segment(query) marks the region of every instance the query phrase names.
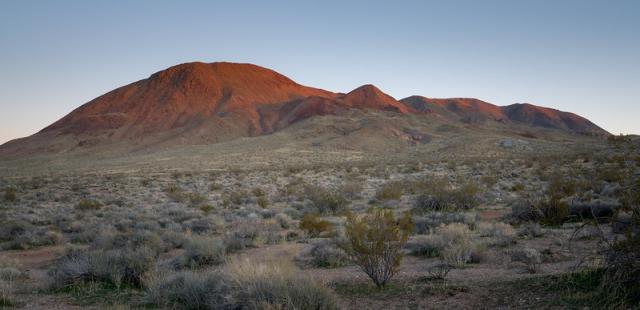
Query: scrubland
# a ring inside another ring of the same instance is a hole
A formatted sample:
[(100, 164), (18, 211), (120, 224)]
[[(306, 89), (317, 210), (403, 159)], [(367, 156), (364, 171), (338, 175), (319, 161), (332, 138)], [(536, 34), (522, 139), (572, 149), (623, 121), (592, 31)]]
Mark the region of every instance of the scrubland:
[(553, 307), (632, 308), (640, 303), (640, 236), (640, 151), (637, 143), (622, 137), (610, 138), (607, 148), (558, 156), (530, 155), (501, 159), (414, 160), (401, 163), (371, 162), (325, 165), (291, 165), (285, 168), (233, 169), (186, 171), (159, 169), (155, 171), (112, 173), (52, 173), (38, 176), (4, 175), (0, 182), (0, 306), (50, 309), (85, 308), (256, 309), (521, 308)]

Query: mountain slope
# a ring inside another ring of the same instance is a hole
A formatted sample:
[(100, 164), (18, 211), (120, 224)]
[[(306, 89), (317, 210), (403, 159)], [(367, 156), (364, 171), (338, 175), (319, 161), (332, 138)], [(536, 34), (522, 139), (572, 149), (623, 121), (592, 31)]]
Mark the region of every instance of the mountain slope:
[[(370, 117), (362, 113), (375, 112), (378, 117), (391, 116), (390, 121), (380, 122), (378, 127), (365, 126), (358, 133), (364, 142), (368, 139), (364, 135), (377, 135), (385, 139), (398, 139), (412, 145), (428, 141), (433, 134), (419, 131), (415, 122), (474, 124), (479, 125), (495, 123), (503, 125), (500, 130), (521, 130), (510, 125), (558, 131), (563, 134), (584, 133), (602, 135), (609, 134), (586, 119), (571, 113), (529, 105), (515, 105), (500, 107), (477, 99), (465, 98), (437, 99), (415, 96), (398, 101), (372, 85), (364, 85), (346, 94), (338, 93), (301, 85), (272, 70), (250, 64), (194, 62), (178, 65), (153, 74), (147, 78), (116, 89), (92, 100), (32, 136), (11, 141), (0, 146), (0, 158), (4, 158), (74, 152), (95, 153), (98, 149), (105, 154), (123, 154), (140, 151), (149, 152), (186, 145), (203, 145), (274, 133), (315, 117), (330, 115), (372, 121)], [(319, 132), (325, 132), (324, 128), (315, 128)], [(338, 130), (337, 135), (349, 134)]]

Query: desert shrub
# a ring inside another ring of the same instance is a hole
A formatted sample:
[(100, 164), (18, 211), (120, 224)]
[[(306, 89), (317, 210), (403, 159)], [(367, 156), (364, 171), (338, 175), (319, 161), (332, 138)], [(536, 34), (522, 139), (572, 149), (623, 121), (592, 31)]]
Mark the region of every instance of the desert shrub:
[(99, 209), (103, 206), (101, 202), (97, 200), (91, 199), (81, 199), (76, 206), (76, 209), (83, 210), (95, 210)]
[(145, 293), (143, 299), (145, 303), (159, 306), (171, 309), (228, 309), (232, 303), (231, 292), (227, 278), (221, 272), (215, 271), (198, 272), (190, 271), (181, 271), (177, 272), (157, 272), (145, 282)]
[(225, 260), (226, 249), (223, 241), (217, 238), (213, 238), (204, 236), (199, 236), (195, 235), (187, 238), (184, 244), (185, 251), (182, 258), (182, 266), (188, 266), (192, 268), (210, 265), (221, 265)]
[(414, 233), (419, 234), (425, 234), (443, 224), (458, 223), (462, 223), (466, 224), (470, 227), (476, 226), (477, 216), (475, 213), (469, 212), (464, 213), (460, 212), (431, 212), (425, 214), (422, 216), (414, 216), (413, 221)]
[(336, 214), (345, 211), (348, 204), (347, 199), (342, 196), (340, 192), (333, 190), (331, 190), (316, 186), (307, 186), (305, 189), (305, 193), (306, 197), (310, 200), (315, 208), (322, 214)]
[(164, 188), (164, 191), (169, 198), (177, 202), (182, 202), (186, 201), (187, 197), (187, 196), (181, 188), (176, 184), (169, 184), (168, 186)]
[(385, 184), (380, 188), (379, 188), (375, 195), (376, 199), (381, 201), (390, 200), (399, 200), (403, 193), (403, 184), (400, 182), (389, 182)]
[(524, 191), (525, 187), (524, 184), (520, 183), (516, 183), (511, 187), (511, 191), (516, 192), (520, 192)]
[(361, 193), (363, 189), (363, 182), (355, 180), (350, 180), (352, 181), (347, 181), (340, 189), (340, 191), (345, 198), (351, 200), (360, 198)]
[(298, 210), (292, 207), (286, 207), (283, 211), (283, 213), (293, 219), (300, 219), (301, 217), (301, 212)]
[(518, 232), (518, 236), (528, 238), (536, 238), (540, 237), (544, 235), (544, 232), (542, 228), (538, 223), (532, 222), (527, 222), (522, 225), (519, 228)]
[(317, 237), (323, 234), (330, 234), (334, 226), (329, 222), (320, 218), (317, 214), (307, 213), (309, 214), (305, 214), (299, 224), (299, 228), (304, 231), (312, 237)]
[(257, 187), (252, 190), (252, 194), (257, 197), (262, 197), (266, 195), (265, 191), (261, 188), (259, 187)]
[(481, 176), (480, 180), (487, 188), (491, 188), (492, 187), (498, 182), (498, 178), (496, 176), (492, 175), (485, 175)]
[(35, 247), (60, 244), (64, 238), (60, 232), (50, 230), (45, 227), (37, 227), (26, 221), (16, 220), (18, 221), (11, 221), (0, 227), (0, 241), (6, 241), (4, 242), (0, 242), (0, 250), (10, 250), (8, 249), (23, 250)]
[(152, 267), (156, 257), (152, 250), (145, 248), (137, 248), (139, 249), (98, 250), (93, 251), (72, 249), (56, 263), (50, 273), (53, 281), (51, 286), (55, 289), (59, 289), (82, 282), (89, 281), (106, 282), (116, 286), (127, 285), (138, 287), (142, 285), (143, 277)]
[(232, 191), (224, 192), (222, 196), (223, 200), (227, 201), (232, 204), (239, 205), (243, 204), (247, 201), (248, 195), (244, 190), (234, 190)]
[(560, 225), (565, 222), (569, 215), (569, 206), (566, 202), (552, 198), (550, 199), (541, 201), (538, 205), (534, 206), (541, 211), (542, 217), (540, 220), (541, 223), (547, 225)]
[(451, 194), (454, 205), (459, 209), (469, 209), (477, 206), (480, 202), (479, 197), (478, 199), (479, 188), (476, 184), (472, 182), (468, 182), (457, 188), (458, 189), (453, 190)]
[(432, 234), (417, 237), (408, 244), (408, 249), (412, 254), (430, 257), (439, 257), (444, 261), (454, 267), (460, 267), (468, 263), (473, 262), (476, 258), (481, 256), (482, 247), (472, 241), (472, 236), (471, 231), (466, 224), (458, 223), (451, 223), (446, 225), (442, 225), (433, 230)]
[(531, 273), (535, 273), (539, 272), (542, 262), (542, 256), (540, 252), (535, 249), (531, 248), (525, 248), (516, 250), (511, 253), (511, 260), (516, 262), (520, 262), (524, 264), (527, 270)]
[(440, 253), (440, 257), (450, 266), (455, 267), (462, 267), (471, 261), (473, 253), (475, 249), (475, 244), (469, 241), (461, 241), (463, 242), (458, 242), (447, 245)]
[(526, 201), (518, 203), (512, 206), (512, 218), (518, 221), (534, 221), (546, 225), (559, 225), (565, 222), (568, 218), (570, 214), (569, 211), (569, 205), (565, 201), (554, 198), (547, 198), (533, 202)]
[(225, 270), (231, 282), (231, 286), (234, 292), (234, 308), (243, 309), (313, 309), (324, 310), (339, 308), (335, 295), (323, 285), (317, 283), (312, 279), (289, 265), (270, 263), (261, 263), (244, 260), (238, 260), (229, 264)]
[(224, 242), (228, 252), (232, 252), (242, 250), (249, 247), (253, 247), (262, 244), (276, 244), (281, 242), (284, 238), (280, 225), (274, 220), (265, 221), (265, 220), (248, 219), (246, 220), (236, 221), (227, 231), (224, 238)]
[(408, 242), (406, 246), (407, 250), (413, 255), (418, 256), (433, 257), (437, 257), (440, 255), (440, 251), (444, 248), (445, 244), (443, 240), (438, 235), (432, 234), (428, 235), (417, 236)]
[(471, 232), (467, 225), (460, 223), (451, 223), (446, 225), (442, 225), (435, 230), (435, 235), (439, 236), (442, 240), (444, 244), (449, 244), (462, 243), (469, 240), (471, 235)]
[(481, 223), (477, 226), (481, 237), (489, 237), (493, 239), (492, 244), (500, 246), (507, 246), (515, 242), (516, 231), (511, 225), (504, 223), (499, 222), (497, 223)]
[(257, 203), (259, 207), (263, 208), (267, 208), (269, 205), (269, 200), (267, 198), (263, 196), (259, 196), (257, 199)]
[(312, 263), (315, 267), (326, 268), (335, 268), (345, 266), (349, 263), (349, 259), (344, 251), (338, 247), (332, 242), (328, 242), (319, 242), (313, 245), (313, 247), (309, 253), (312, 259)]
[(424, 194), (420, 194), (422, 195), (417, 196), (414, 205), (414, 210), (417, 210), (421, 212), (440, 211), (445, 211), (450, 207), (450, 203), (446, 196), (440, 195)]
[(419, 214), (427, 212), (451, 210), (452, 211), (470, 209), (477, 206), (480, 202), (478, 197), (479, 187), (474, 183), (466, 183), (456, 188), (450, 188), (446, 180), (437, 180), (428, 182), (421, 186), (425, 189), (425, 192), (417, 197), (413, 209), (414, 212)]
[(547, 195), (553, 199), (562, 199), (560, 198), (571, 196), (575, 194), (577, 186), (575, 181), (571, 178), (567, 178), (558, 174), (553, 176), (548, 185), (546, 191)]
[(278, 213), (275, 217), (276, 220), (280, 227), (284, 229), (288, 229), (291, 228), (292, 224), (292, 220), (290, 216), (286, 214), (282, 213)]
[(205, 213), (210, 213), (213, 209), (214, 211), (215, 207), (209, 204), (203, 204), (196, 207)]
[(190, 193), (186, 194), (186, 196), (187, 200), (188, 199), (191, 206), (197, 206), (203, 204), (207, 199), (207, 197), (199, 193)]
[(427, 268), (427, 274), (428, 272), (430, 278), (435, 279), (444, 280), (448, 274), (450, 272), (451, 268), (450, 264), (441, 262), (441, 263), (436, 264)]
[(10, 202), (15, 202), (17, 199), (16, 191), (14, 188), (8, 187), (4, 189), (4, 200)]
[(407, 212), (402, 218), (396, 219), (391, 211), (377, 209), (359, 218), (349, 213), (345, 227), (345, 234), (346, 240), (340, 244), (352, 261), (360, 267), (372, 280), (377, 287), (384, 287), (397, 271), (403, 256), (402, 250), (405, 245), (412, 230), (411, 216)]

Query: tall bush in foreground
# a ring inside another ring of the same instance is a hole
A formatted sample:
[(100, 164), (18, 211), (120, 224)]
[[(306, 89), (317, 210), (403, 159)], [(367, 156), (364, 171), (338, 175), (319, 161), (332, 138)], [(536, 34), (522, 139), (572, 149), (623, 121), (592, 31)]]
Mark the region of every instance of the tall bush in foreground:
[(359, 217), (349, 213), (345, 227), (346, 240), (340, 244), (352, 261), (356, 264), (372, 279), (376, 286), (383, 287), (394, 276), (398, 269), (403, 255), (401, 251), (407, 241), (412, 228), (412, 220), (408, 212), (402, 218), (396, 219), (391, 211), (375, 210), (370, 213)]

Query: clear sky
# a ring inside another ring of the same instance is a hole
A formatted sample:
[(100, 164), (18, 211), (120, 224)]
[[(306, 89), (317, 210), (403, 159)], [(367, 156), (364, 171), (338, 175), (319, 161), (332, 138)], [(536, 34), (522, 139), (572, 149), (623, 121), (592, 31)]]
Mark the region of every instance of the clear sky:
[(217, 61), (249, 62), (273, 69), (301, 83), (334, 91), (345, 92), (370, 82), (398, 99), (415, 94), (431, 97), (476, 97), (499, 105), (526, 102), (573, 112), (586, 117), (613, 133), (640, 133), (640, 1), (505, 0), (501, 1), (276, 1), (57, 1), (1, 0), (0, 5), (0, 143), (37, 132), (85, 102), (117, 87), (147, 77), (152, 73), (179, 63), (194, 61), (212, 62)]

